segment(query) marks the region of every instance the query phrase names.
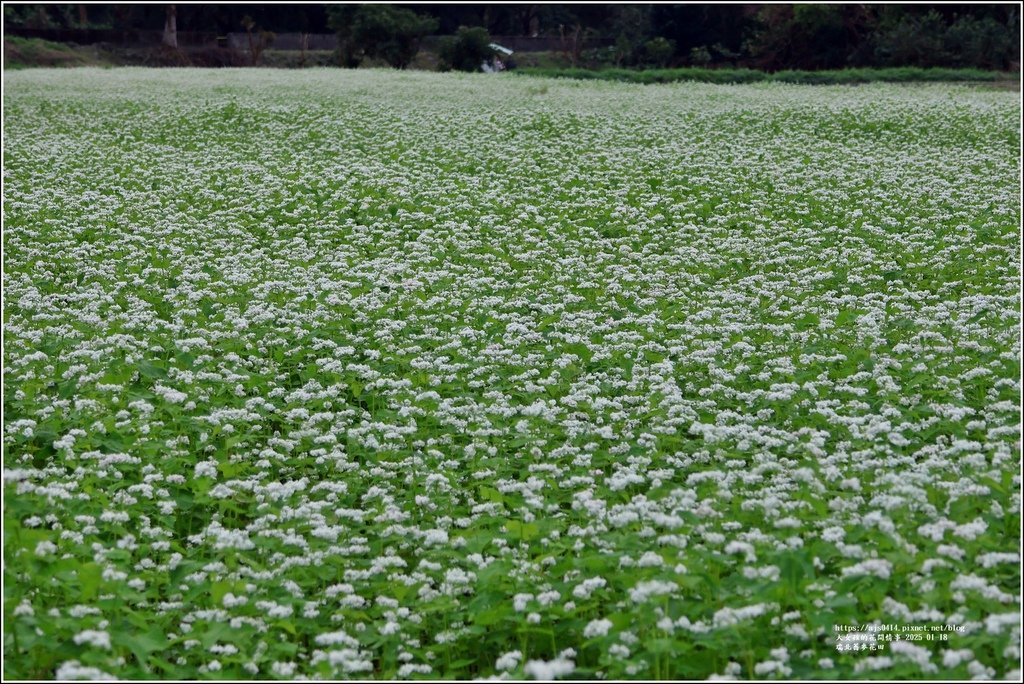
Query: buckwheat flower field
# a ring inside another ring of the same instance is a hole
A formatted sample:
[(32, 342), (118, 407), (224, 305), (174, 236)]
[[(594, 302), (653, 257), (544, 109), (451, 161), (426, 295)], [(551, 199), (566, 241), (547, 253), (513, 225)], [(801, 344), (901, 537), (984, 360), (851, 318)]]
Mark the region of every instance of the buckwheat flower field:
[(18, 71), (4, 75), (4, 676), (11, 678), (830, 678), (1020, 678), (1020, 109), (1018, 94), (965, 86), (637, 85), (389, 71), (121, 70)]

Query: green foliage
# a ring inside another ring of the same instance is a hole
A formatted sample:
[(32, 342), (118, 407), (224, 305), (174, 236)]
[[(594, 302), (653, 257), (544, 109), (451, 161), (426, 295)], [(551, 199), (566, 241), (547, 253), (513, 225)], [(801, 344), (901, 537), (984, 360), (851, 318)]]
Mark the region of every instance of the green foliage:
[(643, 52), (647, 62), (662, 67), (666, 65), (672, 57), (675, 50), (675, 46), (674, 42), (663, 37), (658, 36), (645, 42)]
[(690, 54), (690, 62), (696, 66), (705, 67), (709, 65), (712, 60), (712, 56), (709, 50), (706, 46), (697, 46), (699, 47), (692, 48)]
[(965, 13), (958, 15), (932, 8), (925, 11), (900, 6), (836, 5), (805, 4), (764, 6), (758, 13), (758, 27), (749, 37), (746, 47), (754, 63), (763, 68), (832, 69), (856, 65), (869, 66), (964, 67), (988, 69), (1005, 69), (1019, 51), (1019, 13), (1008, 12), (1002, 15)]
[(328, 8), (329, 25), (338, 32), (340, 57), (342, 65), (347, 67), (358, 66), (364, 57), (380, 59), (397, 68), (404, 69), (410, 64), (418, 51), (421, 38), (437, 29), (438, 23), (437, 19), (391, 5), (337, 5)]
[(91, 51), (86, 48), (75, 48), (68, 45), (36, 38), (26, 38), (15, 36), (5, 36), (4, 41), (4, 65), (6, 69), (17, 69), (35, 67), (58, 67), (101, 66), (107, 64), (98, 51)]
[(523, 75), (584, 80), (605, 80), (647, 84), (668, 83), (688, 81), (726, 84), (731, 83), (779, 82), (803, 84), (833, 85), (878, 82), (920, 82), (997, 81), (1006, 77), (1002, 73), (977, 69), (949, 69), (904, 67), (900, 68), (824, 70), (820, 71), (790, 70), (772, 73), (749, 69), (716, 69), (692, 67), (683, 68), (634, 70), (628, 69), (609, 69), (597, 70), (561, 68), (524, 68), (517, 71)]
[(613, 59), (616, 66), (632, 65), (639, 61), (641, 49), (647, 36), (651, 33), (651, 7), (643, 5), (622, 4), (611, 7), (612, 15), (609, 22), (613, 28), (615, 40), (613, 51)]
[[(560, 37), (562, 52), (574, 65), (611, 66), (665, 65), (682, 58), (694, 66), (743, 66), (773, 70), (788, 69), (813, 70), (882, 66), (959, 67), (1006, 69), (1019, 60), (1020, 12), (1014, 4), (935, 5), (822, 4), (770, 5), (627, 4), (605, 5), (419, 5), (411, 8), (395, 5), (262, 5), (245, 3), (228, 5), (177, 5), (178, 31), (226, 32), (239, 30), (240, 22), (247, 15), (258, 25), (271, 31), (320, 33), (331, 29), (339, 34), (338, 63), (356, 68), (366, 57), (400, 67), (410, 67), (418, 39), (435, 31), (452, 37), (460, 26), (480, 26), (493, 35)], [(77, 34), (82, 29), (160, 30), (165, 20), (165, 5), (8, 4), (4, 5), (5, 25), (9, 31), (52, 31), (45, 38), (80, 43), (97, 40), (95, 35)], [(671, 55), (652, 57), (644, 45), (660, 37), (675, 44)], [(195, 65), (208, 65), (218, 60), (194, 59)]]
[(491, 39), (485, 27), (467, 27), (463, 26), (458, 29), (456, 36), (445, 38), (440, 45), (439, 52), (442, 70), (454, 70), (470, 72), (479, 71), (481, 63), (492, 58), (493, 51), (489, 46)]
[(875, 60), (879, 65), (896, 66), (915, 65), (919, 66), (968, 67), (991, 69), (1003, 69), (1017, 56), (1017, 46), (1008, 27), (997, 22), (991, 17), (964, 16), (947, 26), (941, 15), (933, 10), (922, 16), (912, 15), (904, 16), (897, 21), (880, 29), (872, 38)]
[(848, 38), (847, 23), (853, 23), (858, 16), (859, 8), (836, 5), (804, 4), (800, 5), (772, 5), (763, 7), (758, 14), (760, 26), (748, 42), (748, 50), (758, 65), (768, 68), (777, 68), (782, 65), (802, 69), (832, 69), (844, 66), (848, 49)]
[(353, 39), (353, 27), (356, 15), (359, 10), (359, 6), (350, 4), (340, 4), (338, 5), (331, 5), (327, 7), (328, 26), (336, 32), (338, 37), (338, 57), (340, 66), (348, 68), (354, 68), (358, 66), (360, 61), (356, 44)]
[(950, 66), (974, 67), (989, 69), (1003, 69), (1020, 56), (1011, 33), (1003, 26), (990, 17), (978, 18), (967, 16), (958, 20), (950, 26), (944, 38), (946, 50), (951, 55)]
[(945, 40), (946, 26), (941, 16), (933, 10), (922, 16), (907, 16), (888, 29), (880, 31), (874, 38), (876, 60), (881, 64), (887, 66), (900, 66), (911, 65), (934, 66), (944, 65), (948, 60), (945, 48)]
[[(5, 77), (5, 315), (4, 674), (8, 679), (357, 679), (527, 679), (554, 659), (573, 679), (702, 679), (714, 677), (966, 679), (982, 667), (995, 678), (1013, 674), (1019, 609), (1019, 201), (1019, 103), (1014, 94), (959, 86), (810, 88), (781, 85), (782, 79), (861, 78), (878, 72), (778, 72), (689, 69), (614, 72), (648, 78), (752, 79), (753, 86), (680, 85), (649, 91), (617, 84), (388, 72), (206, 73), (201, 80), (146, 70), (11, 73)], [(875, 660), (835, 649), (833, 625), (902, 622), (908, 612), (982, 626)], [(921, 70), (892, 69), (890, 78), (921, 78)]]
[(3, 8), (5, 26), (10, 27), (21, 27), (35, 29), (75, 28), (98, 28), (104, 25), (89, 21), (87, 6), (84, 10), (82, 5), (64, 4), (5, 4)]

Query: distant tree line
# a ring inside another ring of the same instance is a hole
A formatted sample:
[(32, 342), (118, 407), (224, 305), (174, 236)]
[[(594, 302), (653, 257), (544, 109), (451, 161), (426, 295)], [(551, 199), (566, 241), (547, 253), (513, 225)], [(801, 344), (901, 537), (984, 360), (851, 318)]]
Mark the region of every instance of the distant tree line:
[[(490, 4), (358, 5), (287, 4), (177, 5), (177, 31), (232, 32), (249, 22), (271, 32), (338, 33), (340, 63), (351, 67), (372, 56), (398, 67), (407, 67), (424, 37), (431, 35), (453, 36), (441, 46), (450, 68), (473, 65), (486, 36), (557, 36), (574, 64), (613, 64), (617, 66), (745, 66), (768, 70), (903, 66), (1007, 69), (1019, 59), (1020, 5), (1011, 3), (938, 5), (807, 4), (789, 5), (628, 5)], [(4, 6), (5, 25), (12, 28), (162, 29), (168, 13), (164, 5), (9, 5)]]
[[(70, 4), (30, 4), (20, 5), (4, 4), (4, 25), (9, 28), (59, 29), (163, 30), (166, 20), (167, 4), (106, 4), (102, 5)], [(177, 31), (229, 33), (243, 29), (243, 20), (248, 16), (256, 24), (268, 30), (284, 32), (328, 33), (326, 10), (328, 6), (321, 4), (297, 4), (283, 3), (278, 5), (262, 4), (176, 4)]]

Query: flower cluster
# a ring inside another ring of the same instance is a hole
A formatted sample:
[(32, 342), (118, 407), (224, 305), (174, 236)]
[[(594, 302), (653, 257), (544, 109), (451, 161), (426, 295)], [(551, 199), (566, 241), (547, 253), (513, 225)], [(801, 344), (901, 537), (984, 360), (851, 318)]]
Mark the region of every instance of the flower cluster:
[[(944, 85), (835, 87), (676, 85), (658, 87), (457, 75), (325, 70), (292, 72), (121, 69), (5, 73), (4, 256), (5, 528), (5, 674), (17, 678), (380, 677), (637, 678), (922, 676), (948, 678), (1019, 676), (1020, 367), (1019, 102), (1014, 93)], [(830, 629), (871, 615), (963, 625), (947, 642), (909, 643), (869, 657), (835, 651)]]

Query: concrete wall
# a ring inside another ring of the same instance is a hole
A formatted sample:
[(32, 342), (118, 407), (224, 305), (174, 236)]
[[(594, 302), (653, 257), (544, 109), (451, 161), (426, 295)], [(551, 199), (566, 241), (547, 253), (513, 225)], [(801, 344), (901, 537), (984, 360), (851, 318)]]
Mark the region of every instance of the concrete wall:
[[(337, 34), (312, 34), (290, 33), (276, 33), (273, 42), (269, 45), (269, 49), (278, 50), (289, 50), (298, 51), (302, 49), (302, 39), (305, 34), (307, 41), (307, 50), (334, 50), (337, 46)], [(227, 35), (229, 47), (242, 50), (249, 50), (248, 34), (242, 32), (232, 32)], [(258, 39), (258, 36), (254, 35), (254, 39)]]
[[(109, 43), (124, 46), (138, 47), (160, 45), (162, 41), (162, 31), (77, 29), (16, 29), (8, 32), (14, 35), (42, 38), (50, 41), (82, 44)], [(210, 32), (177, 31), (177, 39), (180, 47), (226, 47), (245, 51), (249, 49), (248, 35), (244, 32), (231, 32), (225, 36)], [(560, 51), (568, 49), (559, 36), (493, 36), (492, 41), (517, 52)], [(303, 33), (277, 33), (269, 49), (295, 51), (301, 50)], [(337, 35), (333, 34), (306, 34), (308, 50), (334, 50), (337, 46)], [(608, 39), (594, 39), (586, 41), (584, 49), (607, 46), (614, 43)], [(442, 36), (427, 36), (421, 43), (426, 49), (435, 49)]]

